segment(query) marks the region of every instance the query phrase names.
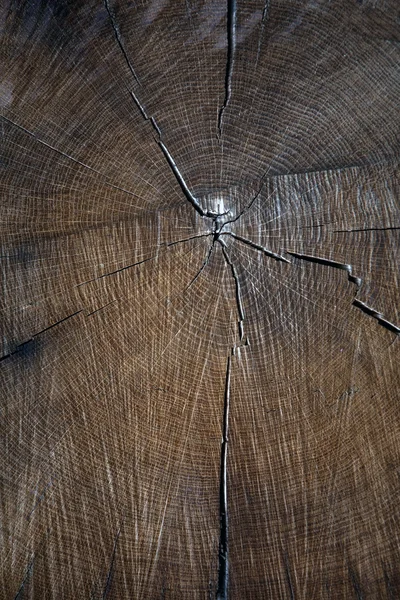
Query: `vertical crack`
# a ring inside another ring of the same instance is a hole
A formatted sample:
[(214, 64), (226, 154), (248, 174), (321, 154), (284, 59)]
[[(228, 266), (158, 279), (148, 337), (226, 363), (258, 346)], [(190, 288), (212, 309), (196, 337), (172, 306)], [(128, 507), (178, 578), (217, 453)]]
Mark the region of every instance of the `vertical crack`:
[(257, 51), (256, 62), (255, 61), (256, 66), (257, 66), (259, 59), (261, 49), (263, 34), (264, 36), (265, 25), (269, 15), (270, 4), (270, 0), (266, 0), (263, 10), (262, 14), (261, 23), (261, 27)]
[(232, 89), (232, 76), (234, 63), (236, 44), (236, 0), (227, 0), (227, 53), (225, 79), (225, 95), (223, 104), (219, 110), (218, 119), (218, 137), (220, 138), (222, 134), (222, 124), (224, 112), (230, 101)]
[(231, 268), (232, 276), (235, 282), (236, 299), (238, 314), (239, 336), (241, 342), (244, 335), (244, 318), (245, 316), (241, 298), (241, 293), (240, 284), (238, 276), (236, 269), (227, 252), (224, 243), (219, 239), (219, 243), (220, 243), (225, 260), (227, 264)]
[(227, 600), (228, 588), (228, 515), (227, 480), (227, 462), (228, 440), (229, 409), (230, 403), (230, 385), (231, 363), (231, 356), (229, 355), (227, 361), (224, 400), (223, 418), (220, 467), (220, 530), (218, 587), (216, 596), (217, 600)]

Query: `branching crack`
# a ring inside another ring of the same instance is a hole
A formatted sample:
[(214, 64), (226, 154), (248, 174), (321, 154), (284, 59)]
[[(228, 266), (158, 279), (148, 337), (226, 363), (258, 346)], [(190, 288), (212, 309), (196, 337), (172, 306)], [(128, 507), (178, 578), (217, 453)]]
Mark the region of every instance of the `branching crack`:
[(220, 471), (220, 530), (218, 587), (216, 596), (217, 600), (227, 600), (228, 588), (228, 575), (229, 571), (228, 554), (228, 508), (227, 485), (227, 463), (228, 441), (229, 412), (230, 404), (230, 388), (231, 366), (231, 356), (228, 356), (227, 363), (225, 385), (222, 433)]
[(244, 320), (245, 316), (241, 298), (241, 292), (239, 278), (236, 269), (227, 252), (224, 243), (220, 240), (218, 240), (221, 246), (224, 257), (227, 264), (231, 269), (233, 280), (234, 278), (235, 286), (236, 299), (238, 314), (238, 318), (239, 336), (241, 342), (243, 340), (244, 332)]
[(223, 115), (225, 110), (230, 102), (232, 90), (232, 77), (234, 64), (236, 45), (236, 0), (227, 0), (227, 53), (225, 79), (225, 93), (223, 105), (221, 107), (218, 114), (218, 137), (220, 138), (222, 134)]
[(111, 587), (113, 571), (116, 553), (118, 541), (120, 536), (121, 531), (121, 527), (120, 527), (117, 532), (116, 536), (115, 537), (113, 549), (109, 568), (107, 576), (107, 578), (102, 597), (102, 600), (105, 600), (109, 593)]
[(52, 329), (66, 321), (81, 313), (82, 309), (72, 314), (43, 329), (36, 333), (29, 339), (22, 343), (17, 346), (15, 350), (1, 357), (0, 358), (0, 362), (1, 362), (14, 355), (22, 351), (39, 336), (44, 333)]

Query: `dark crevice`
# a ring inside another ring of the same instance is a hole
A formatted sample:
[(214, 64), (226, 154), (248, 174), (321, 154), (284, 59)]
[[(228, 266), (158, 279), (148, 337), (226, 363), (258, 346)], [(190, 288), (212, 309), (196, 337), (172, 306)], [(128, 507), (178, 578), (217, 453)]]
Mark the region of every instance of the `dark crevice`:
[(108, 0), (104, 0), (104, 4), (108, 14), (112, 27), (114, 31), (115, 37), (119, 47), (123, 55), (129, 69), (136, 82), (140, 85), (140, 82), (130, 61), (124, 46), (119, 29), (116, 23), (115, 18), (111, 10), (110, 5)]
[(229, 572), (228, 553), (228, 508), (227, 485), (227, 462), (228, 440), (229, 413), (230, 403), (230, 387), (231, 365), (231, 357), (229, 354), (227, 362), (224, 397), (223, 419), (222, 430), (221, 454), (220, 469), (220, 499), (219, 503), (220, 519), (219, 563), (218, 582), (218, 587), (216, 596), (217, 600), (227, 600), (228, 596), (228, 576)]
[(222, 125), (224, 112), (230, 101), (232, 89), (232, 75), (233, 71), (236, 45), (236, 0), (227, 0), (227, 52), (225, 78), (225, 93), (223, 105), (221, 107), (218, 114), (218, 137), (220, 138), (222, 134)]
[(364, 597), (362, 591), (358, 576), (357, 575), (353, 569), (349, 566), (348, 567), (349, 576), (353, 589), (354, 589), (357, 600), (363, 600)]
[(198, 201), (191, 192), (184, 179), (176, 163), (164, 142), (163, 144), (161, 130), (154, 117), (149, 117), (145, 109), (135, 94), (131, 91), (132, 97), (144, 120), (150, 122), (157, 135), (157, 139), (156, 140), (166, 160), (186, 198), (194, 208), (202, 217), (207, 216), (213, 216), (203, 209)]
[(227, 264), (230, 268), (235, 284), (235, 290), (238, 315), (239, 338), (242, 342), (244, 334), (244, 320), (245, 316), (241, 298), (241, 292), (239, 278), (236, 269), (227, 252), (224, 243), (220, 240), (218, 240), (221, 246), (224, 257)]
[[(362, 284), (362, 279), (353, 275), (352, 272), (352, 266), (349, 264), (342, 263), (318, 257), (287, 251), (291, 255), (299, 259), (315, 263), (321, 264), (325, 266), (336, 268), (347, 272), (348, 280), (356, 286), (356, 296), (359, 291)], [(380, 325), (384, 327), (393, 333), (400, 334), (400, 328), (383, 317), (385, 316), (355, 297), (352, 304), (366, 314), (376, 319)]]
[(34, 341), (37, 337), (46, 332), (56, 327), (66, 321), (81, 313), (82, 309), (72, 314), (43, 329), (36, 333), (29, 339), (18, 345), (15, 350), (1, 357), (0, 358), (0, 362), (1, 362), (16, 354), (24, 352), (25, 348)]
[(263, 253), (269, 257), (274, 259), (278, 261), (282, 261), (290, 264), (290, 261), (281, 255), (273, 252), (264, 247), (259, 245), (252, 241), (248, 239), (238, 235), (232, 232), (221, 232), (220, 236), (221, 235), (229, 235), (235, 239)]
[(359, 278), (352, 275), (352, 266), (349, 264), (342, 263), (328, 259), (303, 254), (289, 251), (287, 253), (299, 259), (305, 260), (311, 262), (316, 263), (346, 271), (348, 275), (348, 280), (359, 288), (361, 286), (362, 280)]
[(115, 559), (118, 541), (120, 536), (121, 528), (120, 526), (115, 537), (113, 549), (109, 568), (107, 578), (102, 597), (102, 600), (105, 600), (108, 595), (111, 588), (112, 579)]
[(400, 227), (396, 227), (396, 226), (391, 227), (389, 226), (390, 227), (376, 228), (365, 228), (355, 229), (337, 230), (333, 230), (332, 233), (343, 233), (356, 232), (377, 231), (383, 231), (400, 230)]
[(22, 600), (22, 599), (24, 595), (24, 590), (25, 586), (29, 579), (31, 575), (35, 560), (35, 556), (33, 556), (27, 567), (25, 575), (23, 580), (14, 598), (14, 600)]
[(290, 600), (295, 600), (295, 595), (293, 586), (291, 573), (290, 568), (289, 561), (287, 553), (284, 553), (283, 558), (284, 565), (287, 583), (288, 588), (290, 596)]
[(363, 302), (355, 298), (352, 304), (361, 310), (368, 315), (371, 316), (377, 320), (379, 324), (398, 336), (400, 333), (400, 328), (386, 319), (385, 319), (383, 315), (374, 309), (370, 307)]

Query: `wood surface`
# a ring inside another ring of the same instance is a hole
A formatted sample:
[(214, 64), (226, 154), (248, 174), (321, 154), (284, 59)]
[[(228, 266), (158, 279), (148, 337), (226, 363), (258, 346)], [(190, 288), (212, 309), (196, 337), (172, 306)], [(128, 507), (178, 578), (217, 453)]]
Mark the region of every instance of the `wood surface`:
[(398, 0), (137, 0), (0, 0), (0, 109), (1, 419), (0, 599), (22, 600), (201, 600), (400, 599), (399, 275), (400, 245), (399, 159), (400, 7)]

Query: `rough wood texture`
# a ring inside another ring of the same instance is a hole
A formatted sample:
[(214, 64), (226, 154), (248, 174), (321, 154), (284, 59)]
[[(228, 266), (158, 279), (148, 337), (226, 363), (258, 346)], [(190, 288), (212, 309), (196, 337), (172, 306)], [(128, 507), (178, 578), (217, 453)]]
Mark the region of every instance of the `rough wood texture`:
[(0, 599), (161, 599), (400, 599), (399, 504), (400, 451), (399, 366), (399, 158), (400, 36), (398, 0), (306, 0), (228, 1), (2, 0), (0, 13), (1, 207), (1, 551)]

